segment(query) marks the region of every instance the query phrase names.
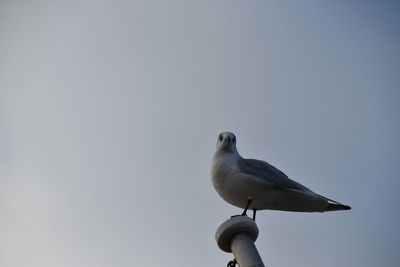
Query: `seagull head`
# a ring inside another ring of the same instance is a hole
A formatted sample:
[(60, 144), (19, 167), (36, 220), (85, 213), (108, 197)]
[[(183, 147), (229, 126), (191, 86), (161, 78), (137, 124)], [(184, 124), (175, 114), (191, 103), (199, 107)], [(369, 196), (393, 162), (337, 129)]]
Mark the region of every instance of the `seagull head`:
[(235, 135), (231, 132), (223, 132), (219, 134), (217, 144), (217, 150), (219, 151), (232, 152), (236, 152), (236, 139)]

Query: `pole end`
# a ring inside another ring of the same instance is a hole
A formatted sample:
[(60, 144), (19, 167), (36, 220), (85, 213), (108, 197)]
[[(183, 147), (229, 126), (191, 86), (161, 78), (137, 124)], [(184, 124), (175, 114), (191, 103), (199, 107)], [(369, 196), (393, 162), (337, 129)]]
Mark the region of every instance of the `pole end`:
[(231, 247), (231, 241), (234, 236), (239, 233), (247, 233), (252, 239), (254, 242), (258, 236), (258, 228), (256, 224), (253, 220), (246, 216), (237, 216), (227, 220), (219, 226), (216, 232), (215, 237), (218, 245), (220, 249), (226, 252), (232, 252)]

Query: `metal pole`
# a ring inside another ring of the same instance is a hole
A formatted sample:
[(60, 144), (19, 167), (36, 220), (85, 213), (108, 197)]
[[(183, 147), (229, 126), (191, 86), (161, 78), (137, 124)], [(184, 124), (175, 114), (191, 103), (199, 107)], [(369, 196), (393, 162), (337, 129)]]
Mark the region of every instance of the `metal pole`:
[(256, 223), (251, 219), (246, 216), (238, 216), (227, 220), (218, 227), (216, 234), (216, 240), (218, 245), (220, 249), (226, 252), (232, 252), (234, 256), (240, 267), (264, 267), (262, 260), (253, 242), (257, 239), (258, 233), (258, 229)]

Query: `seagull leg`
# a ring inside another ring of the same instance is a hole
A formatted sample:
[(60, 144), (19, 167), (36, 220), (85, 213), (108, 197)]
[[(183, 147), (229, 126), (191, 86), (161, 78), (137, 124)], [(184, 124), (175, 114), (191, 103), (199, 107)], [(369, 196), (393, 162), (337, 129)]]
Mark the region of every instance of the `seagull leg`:
[[(230, 217), (233, 218), (239, 216), (247, 216), (247, 211), (249, 207), (252, 202), (252, 198), (250, 197), (249, 196), (248, 201), (246, 207), (242, 213), (241, 215), (234, 215)], [(255, 217), (255, 213), (253, 208), (253, 220)]]
[(257, 208), (253, 208), (253, 219), (255, 222)]
[(252, 198), (248, 198), (248, 201), (245, 209), (241, 215), (243, 216), (247, 216), (247, 211), (252, 201)]

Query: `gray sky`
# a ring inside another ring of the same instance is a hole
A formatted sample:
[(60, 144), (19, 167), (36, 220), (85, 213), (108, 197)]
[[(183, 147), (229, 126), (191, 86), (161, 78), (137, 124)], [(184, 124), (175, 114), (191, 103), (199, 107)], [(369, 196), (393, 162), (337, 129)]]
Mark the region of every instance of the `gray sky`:
[(4, 1), (0, 3), (0, 215), (0, 267), (203, 266), (224, 266), (232, 256), (219, 250), (214, 239), (215, 230), (228, 216), (242, 212), (220, 199), (212, 187), (210, 179), (210, 164), (219, 132), (229, 130), (237, 134), (239, 151), (244, 157), (264, 159), (316, 192), (353, 207), (352, 211), (315, 214), (260, 211), (257, 220), (260, 234), (256, 244), (267, 266), (398, 266), (400, 242), (399, 187), (400, 158), (399, 87), (399, 20), (400, 5), (395, 1), (26, 1)]

